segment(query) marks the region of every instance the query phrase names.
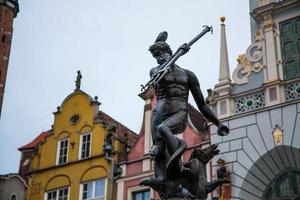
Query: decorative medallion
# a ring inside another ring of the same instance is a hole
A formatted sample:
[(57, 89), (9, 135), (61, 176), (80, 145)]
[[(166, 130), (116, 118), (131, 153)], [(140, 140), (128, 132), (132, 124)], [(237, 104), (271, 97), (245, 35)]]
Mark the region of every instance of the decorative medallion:
[(246, 101), (246, 106), (251, 107), (252, 106), (254, 102), (253, 103), (253, 99), (250, 99)]
[(70, 119), (71, 124), (73, 125), (77, 124), (80, 120), (80, 116), (78, 114), (74, 114)]

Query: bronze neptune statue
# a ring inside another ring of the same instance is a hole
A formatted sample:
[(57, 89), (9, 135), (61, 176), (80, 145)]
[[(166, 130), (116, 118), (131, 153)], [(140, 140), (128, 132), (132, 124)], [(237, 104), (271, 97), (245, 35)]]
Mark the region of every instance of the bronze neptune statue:
[(153, 144), (150, 150), (150, 155), (155, 161), (155, 177), (145, 179), (139, 184), (149, 186), (159, 193), (161, 199), (176, 198), (201, 199), (206, 199), (208, 193), (224, 183), (229, 182), (225, 179), (219, 179), (212, 182), (207, 182), (206, 169), (207, 162), (215, 155), (219, 153), (215, 144), (203, 150), (195, 149), (188, 162), (184, 163), (180, 159), (187, 146), (184, 140), (178, 139), (175, 135), (183, 132), (187, 125), (189, 91), (193, 96), (198, 108), (207, 119), (218, 127), (218, 134), (223, 136), (229, 134), (229, 129), (221, 123), (206, 104), (200, 88), (198, 80), (194, 73), (175, 64), (175, 61), (189, 50), (191, 45), (194, 43), (206, 33), (212, 30), (211, 27), (205, 26), (205, 29), (195, 38), (191, 42), (181, 45), (179, 49), (173, 54), (171, 48), (166, 42), (168, 35), (166, 31), (159, 34), (154, 44), (150, 46), (149, 50), (159, 65), (151, 69), (150, 74), (151, 80), (142, 88), (149, 87), (154, 87), (157, 102), (152, 112), (152, 120), (151, 129)]

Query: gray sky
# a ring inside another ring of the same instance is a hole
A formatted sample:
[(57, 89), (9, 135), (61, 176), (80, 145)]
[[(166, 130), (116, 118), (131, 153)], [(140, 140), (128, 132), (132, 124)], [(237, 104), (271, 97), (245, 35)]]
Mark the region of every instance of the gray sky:
[[(219, 16), (226, 16), (227, 43), (229, 52), (229, 58), (231, 73), (236, 66), (236, 57), (245, 51), (250, 44), (250, 24), (248, 0), (239, 1), (235, 0), (204, 1), (194, 0), (185, 1), (179, 0), (88, 0), (64, 0), (60, 1), (46, 0), (20, 0), (20, 12), (14, 22), (14, 32), (0, 127), (0, 161), (0, 174), (10, 173), (18, 171), (20, 155), (17, 148), (31, 141), (42, 131), (50, 129), (54, 119), (52, 113), (75, 88), (76, 70), (81, 70), (83, 75), (82, 84), (82, 90), (93, 96), (98, 95), (101, 104), (100, 109), (138, 133), (141, 127), (144, 101), (137, 96), (140, 91), (139, 85), (147, 82), (149, 78), (149, 69), (157, 64), (148, 51), (149, 46), (153, 43), (159, 32), (166, 30), (169, 34), (168, 42), (174, 51), (181, 44), (189, 41), (203, 30), (202, 25), (214, 25), (214, 35), (207, 34), (196, 43), (189, 52), (177, 62), (180, 66), (192, 70), (198, 77), (205, 97), (207, 88), (212, 88), (217, 81), (218, 77), (220, 38), (220, 25)], [(195, 105), (191, 98), (191, 103)]]

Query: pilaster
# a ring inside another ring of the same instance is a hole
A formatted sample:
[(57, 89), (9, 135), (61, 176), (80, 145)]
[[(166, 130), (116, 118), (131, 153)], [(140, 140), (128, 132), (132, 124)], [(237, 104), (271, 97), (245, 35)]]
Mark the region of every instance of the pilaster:
[(140, 94), (138, 95), (145, 101), (144, 112), (144, 125), (143, 123), (144, 129), (144, 154), (148, 154), (151, 146), (152, 145), (151, 128), (151, 118), (152, 102), (154, 95), (154, 89), (152, 88), (148, 88), (147, 90)]
[(276, 48), (276, 44), (275, 25), (272, 18), (272, 14), (268, 14), (263, 17), (263, 30), (265, 37), (266, 52), (267, 52), (266, 56), (267, 72), (267, 82), (275, 81), (279, 79), (279, 75), (277, 63), (278, 60), (277, 55)]

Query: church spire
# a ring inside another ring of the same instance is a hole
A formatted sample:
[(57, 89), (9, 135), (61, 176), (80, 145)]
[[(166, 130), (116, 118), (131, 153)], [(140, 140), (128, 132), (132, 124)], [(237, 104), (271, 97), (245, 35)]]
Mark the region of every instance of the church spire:
[(224, 25), (225, 18), (223, 15), (221, 18), (220, 16), (221, 26), (221, 39), (220, 52), (220, 56), (219, 75), (219, 83), (216, 85), (223, 85), (231, 83), (230, 73), (228, 57), (227, 44), (226, 40), (225, 23)]
[(228, 55), (226, 39), (225, 27), (224, 20), (225, 22), (225, 17), (221, 16), (223, 17), (220, 17), (221, 23), (221, 34), (220, 55), (219, 76), (219, 81), (215, 86), (214, 92), (221, 98), (217, 103), (217, 111), (219, 118), (222, 118), (227, 117), (232, 115), (232, 110), (233, 106), (232, 103), (232, 99), (230, 99), (230, 95), (232, 91), (231, 78), (229, 66)]

